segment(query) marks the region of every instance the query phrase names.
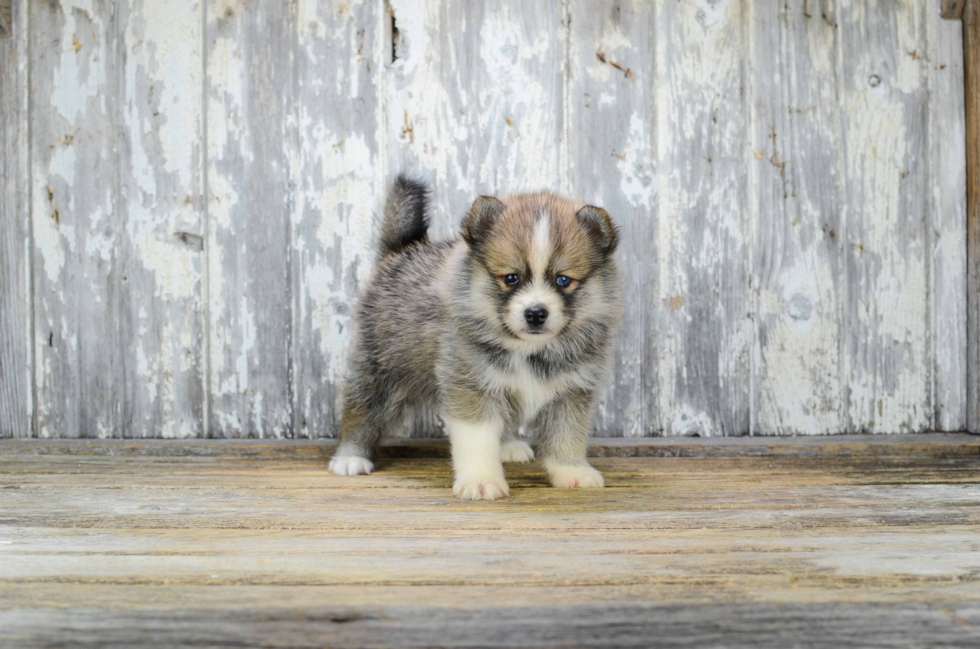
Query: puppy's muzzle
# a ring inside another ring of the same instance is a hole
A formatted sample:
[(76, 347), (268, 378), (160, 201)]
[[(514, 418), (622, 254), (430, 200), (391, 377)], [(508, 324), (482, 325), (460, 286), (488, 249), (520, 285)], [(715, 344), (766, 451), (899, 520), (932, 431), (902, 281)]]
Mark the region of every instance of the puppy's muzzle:
[(548, 315), (548, 311), (543, 307), (537, 306), (527, 308), (524, 312), (525, 320), (532, 329), (540, 328), (546, 322)]

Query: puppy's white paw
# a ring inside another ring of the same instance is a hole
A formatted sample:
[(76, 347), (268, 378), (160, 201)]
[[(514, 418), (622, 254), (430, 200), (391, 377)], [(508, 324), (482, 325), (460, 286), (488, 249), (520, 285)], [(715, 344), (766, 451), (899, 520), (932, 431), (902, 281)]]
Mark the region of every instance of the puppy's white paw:
[(604, 488), (604, 481), (602, 476), (598, 471), (588, 464), (580, 465), (561, 465), (548, 467), (549, 472), (553, 486), (559, 488)]
[(509, 496), (509, 487), (504, 479), (494, 479), (463, 480), (457, 480), (454, 484), (452, 491), (455, 496), (462, 500), (498, 500)]
[(373, 471), (374, 467), (373, 463), (364, 457), (341, 455), (332, 457), (327, 468), (332, 472), (341, 476), (367, 475)]
[(512, 439), (502, 444), (501, 451), (501, 458), (502, 462), (527, 463), (534, 459), (534, 453), (530, 445), (521, 440), (516, 439)]

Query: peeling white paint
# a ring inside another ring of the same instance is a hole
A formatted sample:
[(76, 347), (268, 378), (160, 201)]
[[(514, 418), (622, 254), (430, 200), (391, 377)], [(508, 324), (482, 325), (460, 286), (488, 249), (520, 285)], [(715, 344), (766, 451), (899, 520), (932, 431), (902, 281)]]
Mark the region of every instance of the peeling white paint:
[[(387, 78), (387, 125), (390, 147), (389, 170), (392, 174), (404, 167), (424, 170), (435, 186), (433, 236), (441, 238), (457, 231), (460, 217), (479, 193), (506, 193), (556, 187), (560, 179), (558, 152), (563, 133), (558, 129), (563, 97), (559, 74), (564, 44), (557, 29), (561, 21), (558, 5), (546, 7), (546, 25), (532, 25), (520, 18), (525, 9), (518, 3), (491, 3), (482, 7), (459, 5), (444, 13), (438, 3), (416, 0), (391, 3), (398, 21), (400, 40), (399, 56)], [(464, 70), (464, 60), (472, 61), (472, 68)], [(479, 47), (465, 58), (466, 50)]]
[[(35, 250), (39, 257), (49, 282), (53, 285), (59, 285), (61, 274), (65, 266), (65, 255), (63, 247), (62, 232), (54, 218), (51, 208), (43, 192), (34, 191), (34, 199), (33, 214), (35, 215), (34, 224), (34, 232)], [(70, 242), (74, 237), (69, 237)], [(36, 182), (35, 186), (41, 183)]]
[[(190, 190), (199, 180), (199, 166), (195, 159), (195, 146), (200, 123), (201, 63), (199, 13), (196, 9), (196, 1), (182, 0), (178, 2), (162, 2), (150, 1), (142, 3), (143, 19), (142, 48), (153, 49), (153, 59), (147, 62), (145, 72), (152, 83), (146, 98), (136, 96), (132, 101), (146, 101), (152, 106), (158, 106), (163, 119), (159, 119), (155, 134), (161, 145), (160, 169), (177, 177), (177, 186)], [(129, 70), (136, 72), (136, 66), (129, 66)]]
[(675, 411), (697, 419), (703, 435), (744, 434), (749, 426), (749, 397), (751, 336), (745, 241), (743, 133), (748, 120), (740, 83), (746, 63), (744, 31), (745, 5), (742, 1), (677, 3), (663, 0), (657, 3), (657, 118), (659, 219), (658, 248), (660, 318), (659, 384), (661, 392), (661, 418), (665, 434), (677, 434)]
[(188, 308), (194, 308), (198, 299), (200, 272), (195, 263), (197, 253), (189, 251), (174, 240), (163, 242), (152, 236), (148, 236), (138, 242), (143, 267), (154, 273), (158, 298), (170, 300), (174, 299), (187, 300)]
[(656, 187), (653, 171), (650, 167), (648, 146), (649, 138), (646, 120), (637, 113), (630, 115), (629, 134), (626, 143), (626, 147), (621, 154), (617, 154), (617, 166), (620, 172), (620, 190), (629, 203), (634, 207), (647, 210), (651, 206)]
[[(919, 164), (917, 147), (924, 137), (925, 122), (910, 121), (909, 116), (918, 112), (928, 96), (920, 63), (910, 53), (925, 52), (922, 26), (917, 23), (922, 13), (897, 7), (876, 7), (874, 11), (888, 11), (888, 28), (870, 32), (861, 26), (882, 21), (869, 7), (846, 4), (842, 12), (846, 25), (843, 37), (851, 83), (845, 98), (846, 172), (849, 202), (845, 227), (849, 269), (854, 273), (847, 283), (845, 365), (849, 398), (848, 413), (851, 428), (873, 432), (908, 432), (927, 429), (931, 426), (931, 373), (924, 362), (929, 348), (927, 258), (924, 248), (925, 231), (916, 192), (925, 168)], [(868, 33), (892, 47), (887, 63), (874, 53), (875, 43), (867, 43)], [(869, 81), (868, 72), (879, 75), (875, 85)]]
[[(60, 10), (65, 19), (64, 31), (59, 36), (57, 54), (58, 66), (50, 99), (51, 104), (68, 124), (75, 124), (82, 120), (94, 100), (100, 101), (100, 110), (105, 113), (106, 62), (97, 41), (85, 37), (90, 28), (78, 24), (77, 17), (88, 17), (90, 21), (98, 19), (91, 2), (77, 1), (66, 1), (61, 4)], [(95, 22), (94, 30), (101, 30), (102, 26)]]

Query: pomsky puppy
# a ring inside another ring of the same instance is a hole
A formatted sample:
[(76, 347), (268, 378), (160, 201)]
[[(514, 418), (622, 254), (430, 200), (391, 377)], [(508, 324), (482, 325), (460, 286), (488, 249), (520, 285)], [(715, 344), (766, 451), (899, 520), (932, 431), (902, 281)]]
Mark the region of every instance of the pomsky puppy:
[(405, 407), (429, 406), (440, 415), (450, 439), (455, 479), (452, 492), (461, 499), (494, 500), (510, 495), (501, 462), (527, 462), (535, 457), (530, 446), (514, 436), (521, 424), (534, 428), (536, 449), (555, 487), (603, 487), (603, 478), (586, 460), (587, 438), (597, 395), (611, 365), (613, 343), (621, 310), (620, 274), (614, 258), (618, 231), (605, 210), (541, 192), (504, 198), (478, 197), (463, 220), (460, 239), (442, 242), (428, 241), (427, 186), (402, 176), (392, 185), (384, 207), (378, 265), (354, 312), (356, 333), (345, 389), (339, 446), (328, 467), (338, 475), (368, 474), (374, 469), (373, 459), (384, 432), (402, 422)]

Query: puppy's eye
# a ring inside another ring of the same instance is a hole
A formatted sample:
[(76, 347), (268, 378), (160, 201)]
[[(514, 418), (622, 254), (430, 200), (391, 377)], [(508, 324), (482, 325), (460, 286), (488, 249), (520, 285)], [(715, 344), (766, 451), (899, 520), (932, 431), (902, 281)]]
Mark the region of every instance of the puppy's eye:
[(520, 280), (519, 275), (511, 273), (503, 276), (503, 281), (505, 285), (510, 286), (514, 286), (518, 284)]
[(556, 279), (556, 284), (560, 287), (564, 288), (569, 286), (573, 280), (567, 276), (563, 275), (559, 275)]

